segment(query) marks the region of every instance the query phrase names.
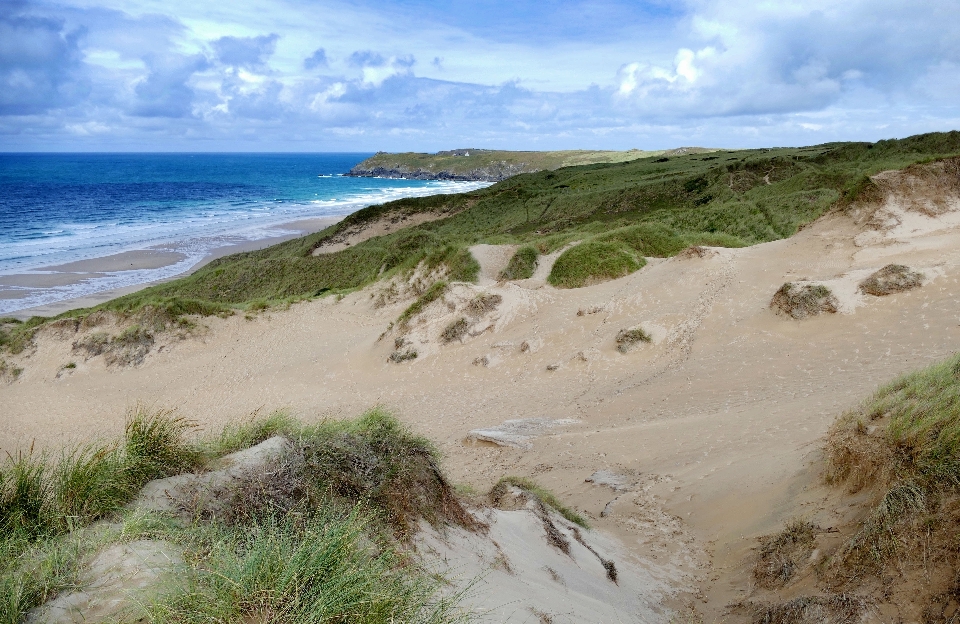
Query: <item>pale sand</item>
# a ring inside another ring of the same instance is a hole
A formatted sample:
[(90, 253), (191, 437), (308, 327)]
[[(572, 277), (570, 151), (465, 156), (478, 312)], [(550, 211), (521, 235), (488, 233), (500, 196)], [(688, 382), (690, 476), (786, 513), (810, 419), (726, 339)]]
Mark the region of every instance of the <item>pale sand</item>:
[[(70, 285), (101, 276), (106, 273), (130, 270), (156, 269), (175, 264), (187, 256), (180, 252), (156, 248), (130, 251), (103, 257), (41, 268), (52, 273), (27, 273), (0, 276), (0, 299), (11, 299), (24, 298), (36, 290), (53, 287)], [(34, 316), (55, 316), (68, 310), (91, 307), (112, 299), (141, 290), (146, 287), (190, 274), (214, 259), (237, 253), (256, 250), (321, 230), (339, 221), (343, 217), (325, 217), (300, 220), (279, 225), (275, 228), (289, 230), (290, 234), (251, 241), (231, 242), (216, 248), (188, 270), (173, 278), (153, 281), (117, 289), (105, 290), (97, 293), (13, 312), (9, 316), (24, 319)], [(173, 243), (166, 246), (176, 249), (179, 244)]]
[[(790, 239), (737, 250), (720, 249), (706, 258), (677, 258), (653, 263), (628, 278), (564, 292), (530, 279), (528, 286), (488, 284), (483, 290), (503, 296), (499, 309), (477, 322), (478, 335), (444, 346), (436, 339), (480, 286), (455, 286), (443, 302), (434, 303), (410, 332), (421, 357), (402, 365), (387, 363), (395, 335), (377, 339), (411, 300), (374, 309), (374, 289), (305, 303), (255, 318), (203, 319), (208, 329), (192, 340), (163, 340), (140, 368), (106, 369), (101, 356), (87, 361), (71, 350), (72, 335), (41, 334), (36, 351), (14, 360), (25, 369), (18, 381), (0, 387), (0, 450), (11, 452), (36, 444), (42, 448), (122, 431), (125, 410), (138, 401), (173, 408), (210, 430), (251, 413), (287, 408), (306, 421), (353, 416), (382, 403), (417, 430), (439, 442), (451, 479), (486, 491), (502, 474), (529, 475), (587, 514), (596, 528), (619, 536), (639, 560), (675, 570), (674, 586), (699, 592), (698, 606), (710, 622), (723, 620), (726, 606), (749, 595), (749, 570), (757, 536), (778, 530), (787, 519), (821, 513), (825, 506), (816, 495), (817, 475), (807, 467), (817, 458), (822, 437), (836, 417), (895, 376), (949, 356), (960, 348), (960, 226), (897, 233), (895, 239), (863, 243), (864, 226), (837, 214), (822, 219)], [(839, 313), (794, 322), (768, 310), (771, 295), (787, 280), (836, 281), (877, 269), (889, 262), (903, 263), (927, 274), (931, 279), (917, 290), (879, 298), (869, 297)], [(529, 450), (467, 441), (470, 431), (525, 417), (572, 421), (529, 438)], [(655, 341), (623, 356), (614, 349), (617, 331), (640, 324), (652, 333)], [(598, 470), (625, 476), (626, 492), (586, 480)], [(60, 366), (72, 360), (78, 368), (57, 377)], [(486, 356), (487, 366), (472, 364)]]

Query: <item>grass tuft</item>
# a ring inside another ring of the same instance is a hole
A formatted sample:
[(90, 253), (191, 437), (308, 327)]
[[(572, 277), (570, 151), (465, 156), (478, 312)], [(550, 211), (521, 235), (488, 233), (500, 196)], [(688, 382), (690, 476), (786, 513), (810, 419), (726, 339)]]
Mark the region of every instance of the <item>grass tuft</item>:
[(469, 324), (464, 316), (459, 318), (451, 322), (442, 332), (440, 337), (443, 343), (448, 343), (460, 340), (468, 332)]
[(859, 290), (864, 293), (879, 297), (916, 288), (921, 286), (924, 278), (923, 274), (913, 271), (907, 266), (894, 264), (890, 264), (873, 273), (859, 284)]
[(495, 485), (489, 494), (495, 505), (499, 504), (499, 500), (505, 495), (508, 486), (513, 486), (522, 490), (527, 494), (535, 498), (545, 505), (553, 509), (567, 520), (584, 528), (589, 529), (588, 521), (579, 514), (565, 505), (552, 493), (539, 485), (531, 479), (525, 477), (509, 476), (504, 476)]
[(591, 240), (572, 247), (561, 254), (555, 262), (547, 281), (552, 285), (559, 288), (577, 288), (625, 276), (638, 270), (646, 263), (642, 257), (638, 258), (625, 243)]
[(526, 245), (519, 248), (513, 255), (507, 265), (501, 272), (498, 277), (499, 280), (504, 281), (518, 280), (531, 278), (535, 271), (539, 254), (536, 248), (530, 245)]
[(769, 589), (780, 588), (790, 581), (800, 566), (805, 563), (813, 549), (816, 527), (808, 521), (797, 519), (788, 523), (782, 531), (776, 534), (760, 538), (760, 547), (753, 574), (758, 586)]
[(435, 282), (420, 295), (397, 319), (396, 324), (402, 326), (408, 325), (411, 320), (419, 314), (431, 303), (442, 297), (448, 288), (448, 282), (441, 280)]
[(641, 328), (636, 328), (632, 329), (623, 329), (619, 331), (615, 339), (617, 346), (617, 350), (622, 353), (627, 353), (632, 347), (641, 342), (649, 343), (652, 339), (650, 335)]
[(836, 313), (840, 304), (829, 288), (821, 284), (810, 284), (800, 285), (787, 282), (775, 293), (770, 303), (770, 308), (798, 320), (825, 312)]

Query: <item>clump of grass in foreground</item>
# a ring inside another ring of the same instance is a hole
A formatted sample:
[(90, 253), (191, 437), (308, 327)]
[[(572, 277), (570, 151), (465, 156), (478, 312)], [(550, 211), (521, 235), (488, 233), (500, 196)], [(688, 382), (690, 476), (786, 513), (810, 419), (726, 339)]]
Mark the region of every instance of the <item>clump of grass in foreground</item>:
[(147, 620), (155, 622), (198, 622), (265, 621), (281, 623), (318, 622), (346, 622), (386, 624), (390, 622), (445, 623), (458, 621), (454, 601), (437, 600), (438, 581), (414, 569), (391, 549), (377, 549), (367, 536), (366, 527), (369, 519), (355, 511), (345, 517), (321, 511), (305, 519), (293, 516), (230, 530), (214, 527), (203, 533), (192, 548), (204, 553), (202, 565), (186, 591), (175, 592), (147, 609)]
[(872, 510), (858, 531), (834, 557), (831, 565), (835, 574), (846, 577), (883, 570), (893, 555), (909, 558), (913, 552), (924, 552), (927, 561), (945, 562), (956, 568), (950, 555), (960, 517), (957, 510), (957, 485), (960, 481), (960, 354), (943, 362), (902, 377), (880, 389), (857, 410), (842, 417), (829, 432), (826, 446), (827, 478), (830, 483), (847, 486), (852, 493), (868, 488), (875, 502)]
[(17, 530), (34, 537), (62, 533), (75, 525), (93, 521), (117, 510), (127, 503), (147, 481), (193, 468), (197, 465), (198, 455), (184, 438), (191, 424), (164, 411), (150, 412), (139, 406), (128, 417), (123, 439), (115, 443), (87, 445), (64, 451), (57, 458), (47, 454), (20, 454), (9, 458), (0, 469), (0, 527), (5, 531)]
[(567, 520), (584, 528), (589, 528), (587, 521), (580, 515), (565, 505), (552, 493), (539, 485), (534, 481), (528, 478), (513, 476), (504, 476), (497, 483), (490, 492), (490, 496), (495, 503), (503, 497), (507, 490), (507, 486), (514, 486), (537, 499), (557, 512)]
[(787, 282), (775, 293), (770, 303), (770, 308), (798, 320), (825, 312), (834, 313), (838, 311), (839, 303), (830, 289), (823, 284), (810, 284), (800, 285)]
[(528, 244), (517, 249), (506, 266), (499, 275), (499, 279), (505, 281), (527, 279), (533, 276), (537, 264), (538, 252), (536, 248)]
[(625, 276), (641, 268), (647, 262), (642, 257), (638, 258), (625, 243), (591, 240), (579, 244), (563, 252), (554, 263), (547, 281), (552, 285), (559, 288), (577, 288), (608, 280)]
[(635, 328), (633, 329), (623, 329), (619, 331), (615, 339), (617, 345), (617, 350), (622, 353), (626, 353), (635, 345), (641, 342), (651, 342), (651, 336), (641, 328)]

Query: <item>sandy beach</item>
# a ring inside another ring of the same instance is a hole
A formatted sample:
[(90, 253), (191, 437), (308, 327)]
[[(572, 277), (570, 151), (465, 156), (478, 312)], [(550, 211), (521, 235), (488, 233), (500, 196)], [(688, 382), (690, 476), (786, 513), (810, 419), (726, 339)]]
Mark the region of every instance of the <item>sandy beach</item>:
[[(174, 242), (153, 248), (131, 250), (98, 258), (44, 267), (35, 272), (5, 275), (0, 275), (0, 299), (22, 299), (40, 290), (76, 284), (88, 281), (95, 283), (97, 279), (113, 273), (161, 268), (174, 265), (188, 257), (185, 253), (177, 250), (181, 243)], [(67, 299), (44, 305), (18, 310), (7, 315), (15, 318), (24, 319), (34, 316), (54, 316), (71, 309), (91, 307), (118, 297), (138, 291), (151, 285), (186, 275), (217, 258), (232, 254), (259, 249), (324, 229), (343, 218), (342, 216), (298, 220), (277, 225), (276, 229), (287, 230), (289, 234), (254, 240), (235, 240), (225, 239), (202, 259), (185, 271), (167, 279), (150, 281), (121, 288), (113, 288), (102, 290), (90, 295)]]
[[(387, 329), (409, 303), (410, 294), (377, 306), (382, 283), (344, 297), (319, 299), (253, 317), (205, 318), (194, 335), (161, 337), (141, 366), (111, 367), (100, 357), (88, 358), (71, 346), (85, 331), (117, 331), (109, 325), (88, 329), (52, 328), (39, 334), (36, 347), (15, 361), (24, 371), (17, 380), (0, 388), (0, 450), (11, 453), (35, 445), (43, 449), (121, 431), (126, 411), (137, 402), (173, 409), (205, 429), (282, 408), (309, 422), (353, 416), (381, 404), (440, 445), (452, 480), (485, 491), (503, 474), (532, 476), (587, 515), (594, 527), (620, 538), (638, 560), (669, 581), (677, 596), (695, 600), (708, 621), (722, 621), (727, 606), (750, 595), (750, 561), (757, 537), (777, 530), (788, 520), (802, 515), (828, 527), (838, 523), (814, 466), (830, 423), (886, 381), (960, 351), (960, 227), (953, 211), (935, 217), (902, 213), (894, 226), (874, 230), (843, 215), (828, 215), (789, 239), (741, 249), (708, 249), (704, 255), (656, 259), (631, 276), (584, 288), (560, 291), (544, 284), (546, 257), (533, 278), (505, 284), (493, 280), (510, 254), (491, 245), (473, 249), (484, 272), (478, 285), (458, 284), (419, 318), (407, 336), (419, 356), (405, 365), (388, 362), (396, 337)], [(838, 295), (838, 313), (797, 321), (770, 311), (770, 298), (785, 281), (824, 283)], [(857, 292), (858, 280), (892, 261), (923, 272), (921, 289), (880, 298)], [(479, 292), (503, 297), (496, 309), (471, 321), (471, 331), (461, 340), (445, 345), (437, 336)], [(615, 348), (619, 330), (641, 326), (653, 339), (624, 354)], [(587, 480), (599, 470), (619, 475), (621, 491)]]

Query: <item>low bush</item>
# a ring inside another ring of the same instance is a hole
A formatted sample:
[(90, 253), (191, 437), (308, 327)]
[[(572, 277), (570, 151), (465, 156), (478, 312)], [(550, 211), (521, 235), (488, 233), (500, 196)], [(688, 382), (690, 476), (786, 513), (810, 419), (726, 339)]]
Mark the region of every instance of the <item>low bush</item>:
[(590, 240), (570, 248), (561, 254), (555, 262), (547, 281), (552, 285), (559, 288), (577, 288), (625, 276), (639, 269), (646, 264), (642, 257), (637, 258), (631, 249), (623, 242), (609, 242)]
[(525, 279), (532, 277), (535, 271), (537, 264), (537, 259), (539, 254), (536, 248), (528, 244), (517, 249), (509, 261), (507, 265), (501, 272), (498, 277), (501, 281), (507, 281)]

